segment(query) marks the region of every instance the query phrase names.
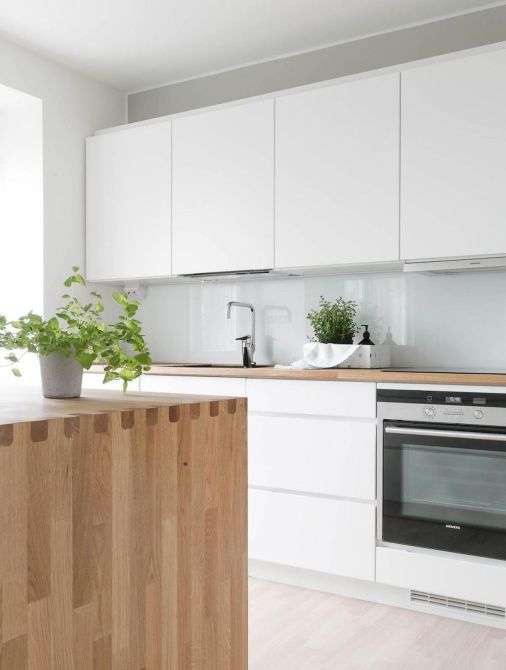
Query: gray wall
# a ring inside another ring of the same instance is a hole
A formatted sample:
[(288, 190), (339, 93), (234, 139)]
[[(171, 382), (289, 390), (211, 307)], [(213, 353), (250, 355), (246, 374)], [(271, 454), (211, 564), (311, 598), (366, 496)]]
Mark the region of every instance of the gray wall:
[(427, 24), (354, 41), (306, 53), (239, 68), (225, 72), (128, 95), (128, 121), (133, 122), (272, 92), (293, 87), (390, 66), (489, 44), (506, 41), (506, 5)]

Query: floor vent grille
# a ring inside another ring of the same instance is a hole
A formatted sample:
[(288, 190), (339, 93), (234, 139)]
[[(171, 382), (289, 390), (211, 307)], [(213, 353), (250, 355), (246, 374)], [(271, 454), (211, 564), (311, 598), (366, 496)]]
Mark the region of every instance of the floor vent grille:
[(445, 607), (448, 609), (453, 609), (486, 616), (505, 619), (506, 617), (506, 609), (501, 607), (482, 603), (448, 597), (426, 592), (411, 590), (409, 599), (413, 602), (419, 602), (431, 605)]

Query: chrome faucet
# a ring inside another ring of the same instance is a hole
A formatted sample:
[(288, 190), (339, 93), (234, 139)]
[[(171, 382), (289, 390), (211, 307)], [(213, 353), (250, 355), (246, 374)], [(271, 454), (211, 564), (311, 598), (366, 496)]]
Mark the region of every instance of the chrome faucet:
[(241, 341), (242, 345), (242, 352), (243, 366), (248, 368), (255, 367), (254, 359), (255, 345), (255, 309), (253, 305), (249, 303), (235, 301), (231, 301), (227, 303), (226, 312), (226, 318), (230, 319), (231, 310), (232, 306), (248, 308), (251, 312), (251, 334), (236, 338), (237, 341)]

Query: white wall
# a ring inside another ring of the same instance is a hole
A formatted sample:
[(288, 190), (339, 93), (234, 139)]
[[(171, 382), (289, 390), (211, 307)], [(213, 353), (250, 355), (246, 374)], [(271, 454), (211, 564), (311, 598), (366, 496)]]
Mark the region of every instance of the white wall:
[[(47, 315), (59, 304), (59, 297), (62, 292), (61, 282), (68, 274), (73, 263), (84, 267), (85, 205), (85, 138), (98, 129), (120, 124), (125, 121), (125, 97), (123, 93), (92, 80), (71, 70), (36, 55), (11, 43), (0, 40), (0, 84), (14, 88), (41, 99), (43, 109), (44, 233), (44, 306)], [(7, 290), (0, 286), (0, 291)]]
[[(43, 166), (42, 143), (42, 100), (0, 85), (0, 211), (2, 255), (0, 266), (0, 312), (9, 319), (13, 319), (31, 310), (41, 313), (43, 309)], [(37, 379), (37, 362), (34, 356), (25, 356), (23, 362), (24, 376), (24, 383), (35, 383)], [(14, 381), (3, 358), (6, 352), (0, 354), (1, 378), (10, 381)]]
[(40, 99), (0, 86), (0, 205), (1, 243), (4, 251), (0, 265), (0, 312), (12, 320), (31, 309), (40, 313), (43, 308), (43, 285), (41, 280), (43, 276), (43, 167), (42, 144), (42, 104)]
[(506, 272), (474, 273), (441, 276), (393, 274), (355, 275), (318, 278), (176, 285), (172, 286), (151, 286), (140, 313), (155, 360), (169, 362), (240, 362), (240, 348), (233, 338), (249, 332), (249, 316), (246, 310), (237, 311), (230, 321), (225, 320), (225, 306), (230, 299), (253, 302), (257, 311), (257, 362), (290, 362), (301, 357), (302, 346), (311, 332), (306, 319), (307, 311), (317, 305), (320, 294), (331, 300), (339, 296), (359, 301), (359, 323), (369, 323), (373, 342), (380, 343), (391, 337), (398, 346), (394, 348), (392, 365), (401, 366), (500, 367), (506, 369)]
[[(0, 226), (3, 264), (8, 259), (18, 273), (25, 269), (32, 277), (32, 294), (11, 274), (11, 282), (0, 284), (0, 312), (9, 311), (23, 312), (30, 308), (40, 312), (42, 308), (42, 292), (45, 315), (51, 314), (59, 304), (63, 289), (62, 282), (74, 264), (85, 267), (85, 138), (98, 129), (123, 123), (125, 119), (125, 94), (106, 86), (10, 43), (0, 39), (0, 86), (12, 88), (38, 98), (42, 107), (43, 206), (43, 234), (38, 232), (34, 217), (40, 216), (40, 194), (34, 197), (34, 190), (27, 188), (20, 193), (10, 192), (9, 197), (12, 205), (13, 198), (19, 200), (19, 211), (16, 220), (0, 211)], [(4, 151), (9, 147), (10, 157), (22, 158), (21, 146), (16, 151), (16, 134), (22, 133), (25, 125), (25, 148), (36, 146), (28, 136), (32, 106), (23, 119), (10, 114), (3, 117), (5, 134), (0, 139)], [(23, 380), (15, 380), (0, 358), (0, 385), (38, 383), (37, 361), (27, 358), (21, 366), (24, 374)], [(30, 265), (24, 250), (29, 247), (35, 261)], [(15, 235), (10, 234), (7, 241), (6, 228), (15, 227)], [(3, 164), (1, 169), (12, 172), (12, 159), (9, 165)], [(35, 134), (39, 130), (32, 126), (32, 130)]]

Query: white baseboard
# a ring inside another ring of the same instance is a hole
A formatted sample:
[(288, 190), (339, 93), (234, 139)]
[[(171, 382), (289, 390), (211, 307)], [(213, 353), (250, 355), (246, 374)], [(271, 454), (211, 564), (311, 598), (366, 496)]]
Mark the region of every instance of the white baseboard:
[(249, 559), (249, 575), (254, 578), (305, 588), (402, 608), (410, 610), (501, 629), (506, 629), (506, 620), (447, 609), (441, 606), (425, 604), (411, 601), (410, 596), (410, 590), (382, 584), (343, 577), (277, 564)]

